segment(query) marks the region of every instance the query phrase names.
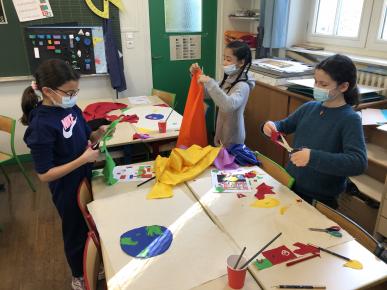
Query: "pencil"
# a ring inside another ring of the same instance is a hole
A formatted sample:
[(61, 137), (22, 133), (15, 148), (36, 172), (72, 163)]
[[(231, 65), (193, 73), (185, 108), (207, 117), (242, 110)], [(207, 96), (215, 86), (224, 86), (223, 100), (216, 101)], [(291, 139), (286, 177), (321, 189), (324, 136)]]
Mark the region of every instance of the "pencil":
[(156, 178), (156, 176), (154, 176), (152, 177), (137, 185), (137, 187), (139, 187), (144, 184)]
[(237, 260), (236, 265), (235, 263), (234, 269), (237, 269), (237, 267), (246, 249), (246, 247), (244, 247), (240, 255)]
[(253, 256), (244, 264), (238, 269), (242, 269), (244, 268), (252, 261), (262, 252), (271, 244), (283, 233), (280, 233), (278, 234), (268, 243)]
[(274, 287), (282, 289), (326, 289), (326, 286), (321, 286), (305, 285), (277, 285), (279, 286), (274, 286)]
[(330, 254), (334, 256), (338, 257), (347, 261), (348, 261), (352, 260), (346, 257), (331, 251), (323, 248), (321, 247), (317, 247), (318, 249), (322, 251)]

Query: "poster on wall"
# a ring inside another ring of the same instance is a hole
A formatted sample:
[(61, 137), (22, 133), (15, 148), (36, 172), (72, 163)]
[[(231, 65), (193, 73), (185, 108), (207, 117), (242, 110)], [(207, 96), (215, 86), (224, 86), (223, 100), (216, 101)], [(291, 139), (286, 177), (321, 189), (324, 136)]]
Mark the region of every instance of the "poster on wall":
[(13, 3), (20, 22), (23, 22), (53, 17), (53, 13), (50, 5), (49, 0), (13, 0)]
[(0, 0), (0, 24), (7, 24), (7, 20), (4, 8), (3, 1), (4, 0)]

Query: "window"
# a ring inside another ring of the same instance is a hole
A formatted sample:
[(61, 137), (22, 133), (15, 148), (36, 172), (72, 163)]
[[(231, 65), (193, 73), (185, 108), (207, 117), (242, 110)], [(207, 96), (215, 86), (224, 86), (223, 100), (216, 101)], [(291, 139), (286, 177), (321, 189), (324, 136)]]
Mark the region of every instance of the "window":
[(166, 32), (202, 32), (202, 0), (164, 0), (165, 14), (165, 22)]
[(384, 3), (382, 11), (382, 17), (380, 27), (380, 32), (379, 39), (382, 40), (387, 41), (387, 0), (385, 0)]

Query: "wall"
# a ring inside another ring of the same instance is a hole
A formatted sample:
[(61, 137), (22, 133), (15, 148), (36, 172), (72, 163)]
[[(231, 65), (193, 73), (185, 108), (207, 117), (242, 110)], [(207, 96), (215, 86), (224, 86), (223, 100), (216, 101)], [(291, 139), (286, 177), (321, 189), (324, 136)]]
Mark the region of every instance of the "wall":
[[(148, 1), (142, 0), (127, 0), (123, 2), (126, 8), (120, 15), (121, 29), (121, 33), (126, 78), (128, 90), (120, 94), (119, 97), (123, 97), (139, 95), (147, 95), (151, 91), (152, 85), (152, 73), (150, 49), (149, 21), (148, 12)], [(19, 81), (15, 82), (0, 82), (0, 115), (5, 115), (19, 120), (22, 113), (20, 107), (21, 95), (23, 91), (30, 83), (29, 81)], [(112, 90), (109, 77), (86, 77), (81, 79), (80, 86), (80, 98), (114, 97), (116, 93)], [(16, 150), (18, 154), (26, 154), (30, 152), (22, 140), (26, 128), (19, 122), (17, 123), (15, 140)], [(134, 44), (132, 48), (127, 48), (126, 41), (126, 33), (133, 33), (133, 39)], [(8, 144), (4, 144), (5, 135), (0, 134), (0, 151), (8, 151)]]

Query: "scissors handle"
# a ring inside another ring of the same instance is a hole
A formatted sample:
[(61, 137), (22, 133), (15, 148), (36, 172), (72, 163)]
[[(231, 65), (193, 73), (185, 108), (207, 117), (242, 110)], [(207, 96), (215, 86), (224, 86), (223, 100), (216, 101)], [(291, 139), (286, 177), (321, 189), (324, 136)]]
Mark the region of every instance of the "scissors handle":
[(337, 226), (330, 226), (332, 227), (328, 227), (327, 230), (330, 231), (340, 231), (341, 229), (341, 227)]
[(341, 238), (342, 237), (342, 233), (338, 231), (329, 231), (328, 233), (332, 236)]

